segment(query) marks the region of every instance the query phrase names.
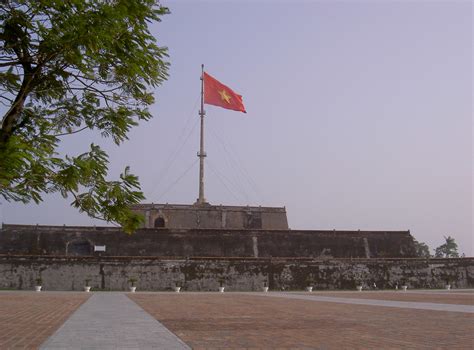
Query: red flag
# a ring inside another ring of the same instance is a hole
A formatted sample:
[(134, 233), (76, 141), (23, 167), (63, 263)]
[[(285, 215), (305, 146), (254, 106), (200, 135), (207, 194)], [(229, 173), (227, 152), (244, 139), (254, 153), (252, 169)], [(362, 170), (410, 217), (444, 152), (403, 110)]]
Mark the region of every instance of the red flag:
[(204, 73), (204, 103), (222, 107), (228, 109), (239, 111), (246, 113), (245, 108), (243, 104), (242, 96), (236, 93), (231, 89), (220, 82), (205, 72)]

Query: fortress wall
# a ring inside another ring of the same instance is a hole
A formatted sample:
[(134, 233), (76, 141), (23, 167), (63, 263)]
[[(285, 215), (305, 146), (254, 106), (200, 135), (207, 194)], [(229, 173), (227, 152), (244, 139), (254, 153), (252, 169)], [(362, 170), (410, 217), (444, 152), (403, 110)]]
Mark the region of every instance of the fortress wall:
[(163, 227), (174, 229), (188, 229), (197, 228), (218, 229), (222, 228), (235, 229), (277, 229), (284, 230), (288, 229), (288, 223), (285, 207), (261, 207), (239, 206), (205, 205), (200, 206), (192, 205), (166, 204), (138, 204), (131, 207), (134, 212), (141, 214), (145, 217), (144, 228), (150, 228), (157, 227), (154, 222), (160, 217), (164, 222)]
[(14, 256), (0, 255), (0, 289), (13, 289), (32, 290), (37, 277), (42, 277), (44, 290), (82, 290), (85, 280), (89, 279), (93, 290), (127, 290), (129, 277), (138, 278), (137, 286), (138, 290), (162, 291), (171, 290), (176, 284), (183, 285), (183, 290), (194, 291), (216, 291), (219, 285), (219, 280), (224, 278), (227, 291), (260, 291), (265, 281), (269, 283), (270, 290), (303, 290), (306, 286), (308, 277), (311, 273), (315, 280), (314, 287), (321, 290), (336, 289), (354, 289), (359, 280), (366, 288), (375, 282), (380, 289), (393, 289), (395, 285), (407, 284), (409, 288), (443, 288), (448, 279), (454, 288), (474, 288), (474, 258), (442, 259), (336, 259), (332, 260), (310, 259), (218, 259), (207, 258), (185, 259), (163, 259), (148, 257), (80, 257)]
[[(86, 256), (149, 256), (172, 257), (302, 257), (317, 258), (378, 258), (415, 257), (415, 252), (412, 237), (408, 231), (313, 231), (291, 230), (254, 230), (222, 229), (142, 229), (131, 235), (127, 235), (118, 228), (105, 227), (4, 225), (0, 232), (0, 254), (16, 254)], [(94, 252), (94, 246), (106, 246), (105, 252)]]
[(263, 228), (271, 230), (286, 229), (288, 228), (288, 223), (286, 215), (286, 211), (284, 214), (277, 212), (266, 211), (261, 214), (262, 225), (262, 229)]

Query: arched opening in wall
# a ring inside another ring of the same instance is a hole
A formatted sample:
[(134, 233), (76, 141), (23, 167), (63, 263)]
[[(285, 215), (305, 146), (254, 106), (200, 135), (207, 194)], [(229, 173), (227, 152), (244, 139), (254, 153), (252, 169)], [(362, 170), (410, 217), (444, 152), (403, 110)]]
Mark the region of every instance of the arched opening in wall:
[(155, 219), (154, 226), (156, 228), (161, 228), (165, 227), (165, 221), (163, 217), (159, 217)]
[(67, 255), (78, 256), (87, 256), (92, 254), (92, 246), (90, 242), (86, 240), (77, 240), (79, 241), (74, 241), (69, 243), (67, 246), (67, 252), (66, 250)]

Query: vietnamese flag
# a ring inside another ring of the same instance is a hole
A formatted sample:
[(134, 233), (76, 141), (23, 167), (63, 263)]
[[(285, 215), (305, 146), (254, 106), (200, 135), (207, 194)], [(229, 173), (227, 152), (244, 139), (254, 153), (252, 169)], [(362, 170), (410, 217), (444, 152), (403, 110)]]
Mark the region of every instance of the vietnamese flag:
[(214, 78), (205, 72), (203, 72), (204, 86), (204, 103), (217, 106), (224, 108), (242, 112), (247, 113), (243, 104), (242, 96), (236, 93), (231, 89)]

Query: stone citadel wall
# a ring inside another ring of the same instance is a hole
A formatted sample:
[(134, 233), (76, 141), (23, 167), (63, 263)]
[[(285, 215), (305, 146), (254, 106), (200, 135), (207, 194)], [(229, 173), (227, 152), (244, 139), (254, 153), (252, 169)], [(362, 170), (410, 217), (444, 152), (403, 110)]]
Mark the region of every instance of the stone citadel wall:
[(448, 280), (454, 288), (474, 288), (474, 258), (438, 259), (317, 259), (223, 258), (213, 258), (165, 259), (149, 257), (69, 257), (0, 255), (0, 289), (11, 289), (32, 290), (37, 277), (42, 277), (44, 290), (82, 290), (86, 279), (90, 280), (93, 290), (127, 290), (129, 278), (137, 278), (137, 290), (163, 291), (170, 290), (176, 285), (181, 285), (185, 291), (216, 291), (219, 285), (219, 280), (223, 280), (227, 291), (260, 291), (265, 282), (269, 283), (270, 290), (303, 290), (307, 285), (308, 275), (313, 275), (315, 289), (355, 289), (356, 284), (361, 282), (366, 288), (375, 282), (379, 289), (391, 289), (397, 285), (407, 284), (409, 288), (443, 288)]
[[(4, 225), (0, 232), (0, 254), (58, 255), (71, 256), (139, 256), (184, 257), (292, 257), (319, 258), (378, 258), (415, 257), (413, 238), (408, 231), (332, 231), (276, 230), (203, 229), (141, 229), (132, 235), (127, 235), (118, 228), (104, 227), (9, 225)], [(98, 247), (105, 248), (105, 251), (95, 251)]]
[(238, 229), (264, 229), (271, 230), (278, 229), (283, 230), (288, 229), (288, 223), (285, 207), (239, 206), (234, 206), (212, 205), (208, 204), (202, 205), (168, 204), (152, 204), (137, 204), (131, 206), (131, 210), (144, 216), (144, 228), (165, 227), (163, 228), (182, 229), (202, 228), (215, 229), (223, 228)]

